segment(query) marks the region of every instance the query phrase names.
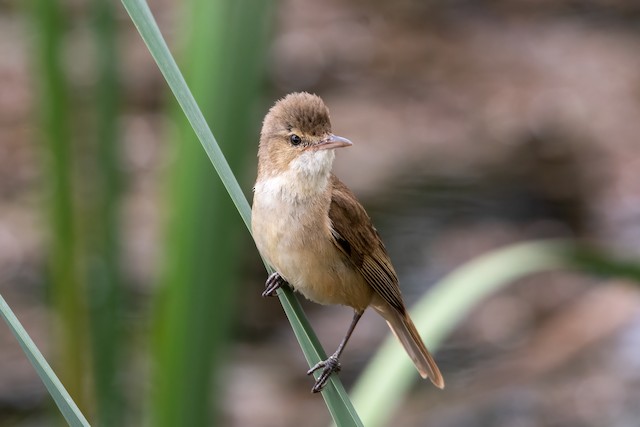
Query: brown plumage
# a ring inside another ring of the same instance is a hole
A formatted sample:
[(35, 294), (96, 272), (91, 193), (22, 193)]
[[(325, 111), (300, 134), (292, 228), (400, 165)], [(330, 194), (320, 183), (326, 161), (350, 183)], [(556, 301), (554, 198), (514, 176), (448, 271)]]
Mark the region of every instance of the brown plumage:
[(332, 134), (328, 109), (319, 97), (304, 92), (289, 95), (276, 103), (265, 117), (258, 154), (259, 164), (252, 213), (252, 228), (258, 249), (277, 272), (269, 278), (264, 295), (272, 295), (285, 281), (308, 298), (323, 304), (341, 304), (353, 307), (355, 312), (353, 321), (345, 338), (332, 356), (310, 369), (309, 373), (323, 369), (313, 389), (315, 393), (323, 388), (331, 374), (340, 369), (338, 360), (355, 325), (366, 308), (370, 306), (385, 319), (413, 361), (423, 378), (429, 377), (436, 386), (444, 388), (444, 382), (436, 364), (427, 350), (407, 312), (401, 295), (397, 276), (384, 246), (367, 213), (350, 190), (331, 171), (335, 148), (351, 145), (350, 141)]
[(434, 384), (440, 388), (444, 388), (444, 380), (433, 358), (429, 353), (406, 310), (399, 286), (397, 275), (392, 265), (381, 238), (373, 226), (369, 216), (348, 187), (332, 175), (333, 181), (332, 201), (329, 212), (329, 216), (333, 224), (334, 243), (347, 257), (352, 264), (362, 275), (375, 292), (370, 303), (374, 310), (384, 318), (411, 358), (423, 378), (430, 378)]

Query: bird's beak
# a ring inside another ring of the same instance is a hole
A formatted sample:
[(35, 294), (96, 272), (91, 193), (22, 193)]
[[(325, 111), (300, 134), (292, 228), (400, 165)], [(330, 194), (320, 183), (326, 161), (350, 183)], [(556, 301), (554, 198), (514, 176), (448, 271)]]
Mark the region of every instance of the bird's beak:
[(328, 137), (322, 140), (313, 146), (312, 147), (316, 150), (320, 150), (331, 149), (350, 146), (353, 145), (351, 141), (345, 138), (331, 134), (329, 134)]

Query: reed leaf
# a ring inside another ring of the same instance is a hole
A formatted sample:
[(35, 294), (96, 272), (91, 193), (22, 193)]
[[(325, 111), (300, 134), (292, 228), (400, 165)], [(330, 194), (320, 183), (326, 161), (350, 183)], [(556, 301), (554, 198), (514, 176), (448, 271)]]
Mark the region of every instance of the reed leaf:
[(88, 427), (89, 424), (48, 363), (2, 296), (0, 294), (0, 314), (7, 324), (29, 360), (33, 366), (67, 422), (71, 427)]
[[(146, 2), (142, 0), (121, 0), (146, 44), (204, 148), (247, 227), (250, 229), (250, 207), (201, 112), (165, 42)], [(278, 295), (307, 360), (311, 365), (321, 360), (325, 355), (298, 302), (291, 292), (285, 290)], [(334, 420), (338, 426), (358, 426), (362, 425), (339, 379), (333, 376), (322, 394)]]

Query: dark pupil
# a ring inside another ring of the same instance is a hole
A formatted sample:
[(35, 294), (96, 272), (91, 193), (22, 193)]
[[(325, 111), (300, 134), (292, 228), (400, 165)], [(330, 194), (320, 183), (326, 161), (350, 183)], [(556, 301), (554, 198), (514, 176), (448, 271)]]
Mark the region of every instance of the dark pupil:
[(293, 145), (299, 145), (302, 141), (300, 137), (298, 135), (294, 134), (292, 136), (291, 134), (290, 140)]

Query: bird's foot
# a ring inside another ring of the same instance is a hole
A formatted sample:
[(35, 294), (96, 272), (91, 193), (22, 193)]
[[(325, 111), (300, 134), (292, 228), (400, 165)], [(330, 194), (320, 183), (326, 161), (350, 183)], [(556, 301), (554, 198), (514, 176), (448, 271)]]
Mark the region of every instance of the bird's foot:
[(276, 296), (276, 291), (285, 284), (287, 283), (285, 279), (278, 273), (274, 271), (268, 278), (265, 285), (266, 287), (262, 294), (263, 297), (267, 297)]
[(319, 362), (307, 371), (307, 375), (311, 375), (316, 371), (322, 368), (323, 369), (321, 374), (316, 381), (312, 389), (313, 394), (322, 391), (329, 379), (332, 373), (336, 373), (340, 371), (341, 367), (338, 357), (334, 354), (327, 359), (323, 361)]

